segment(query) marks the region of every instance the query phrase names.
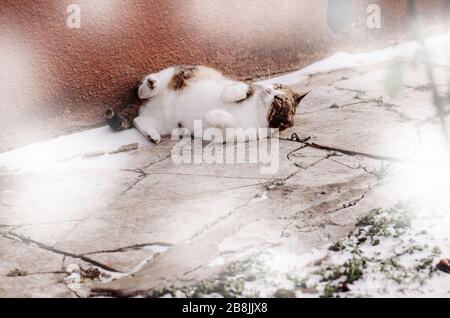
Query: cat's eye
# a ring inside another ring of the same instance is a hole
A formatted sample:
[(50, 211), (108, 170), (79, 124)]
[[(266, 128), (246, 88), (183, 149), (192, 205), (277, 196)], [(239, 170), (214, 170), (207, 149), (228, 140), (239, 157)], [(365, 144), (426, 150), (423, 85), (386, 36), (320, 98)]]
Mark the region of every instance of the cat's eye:
[(274, 95), (274, 100), (277, 102), (281, 103), (283, 100), (280, 96), (276, 95), (275, 97)]

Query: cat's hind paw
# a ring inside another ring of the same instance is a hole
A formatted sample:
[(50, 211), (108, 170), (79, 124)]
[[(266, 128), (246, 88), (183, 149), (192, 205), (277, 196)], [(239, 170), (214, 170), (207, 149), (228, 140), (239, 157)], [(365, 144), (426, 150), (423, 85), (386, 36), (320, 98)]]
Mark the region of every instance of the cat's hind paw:
[(159, 144), (161, 141), (161, 137), (159, 136), (154, 136), (148, 135), (147, 137), (149, 141), (155, 144)]

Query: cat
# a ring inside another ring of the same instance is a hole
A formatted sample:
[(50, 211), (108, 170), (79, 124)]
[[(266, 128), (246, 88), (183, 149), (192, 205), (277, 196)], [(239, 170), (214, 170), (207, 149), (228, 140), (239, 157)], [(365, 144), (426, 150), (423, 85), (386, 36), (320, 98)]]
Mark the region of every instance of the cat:
[[(261, 128), (275, 128), (281, 131), (293, 126), (296, 112), (300, 102), (310, 91), (303, 92), (281, 84), (276, 84), (268, 86), (237, 81), (225, 76), (217, 70), (203, 66), (191, 66), (182, 65), (168, 68), (156, 73), (145, 76), (138, 88), (139, 103), (130, 105), (117, 115), (111, 108), (106, 111), (105, 116), (108, 123), (114, 130), (121, 130), (130, 128), (134, 126), (145, 136), (155, 143), (159, 143), (162, 136), (168, 136), (181, 129), (196, 137), (202, 138), (205, 129), (214, 128), (222, 131), (226, 139), (221, 141), (244, 141), (260, 138), (270, 137), (270, 134), (246, 134), (242, 137), (229, 134), (229, 128), (234, 128), (241, 131), (251, 129), (259, 132)], [(201, 121), (202, 125), (201, 135), (196, 134), (195, 121)]]

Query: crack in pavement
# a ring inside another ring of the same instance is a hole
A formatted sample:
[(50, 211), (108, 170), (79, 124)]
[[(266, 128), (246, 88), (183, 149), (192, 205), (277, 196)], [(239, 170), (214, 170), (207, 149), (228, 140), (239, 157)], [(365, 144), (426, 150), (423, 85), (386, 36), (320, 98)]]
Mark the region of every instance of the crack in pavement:
[[(230, 217), (236, 214), (237, 211), (251, 203), (254, 198), (254, 197), (247, 200), (247, 201), (232, 208), (225, 214), (221, 216), (212, 222), (206, 224), (193, 235), (190, 240), (192, 241), (202, 235), (210, 229), (215, 226), (219, 224)], [(236, 227), (240, 228), (242, 224), (237, 224)]]
[[(184, 274), (183, 272), (183, 276), (184, 276), (188, 275), (204, 267), (204, 264), (203, 264), (201, 265), (200, 265), (190, 270), (185, 272)], [(190, 281), (193, 279), (186, 279), (180, 278), (181, 281)]]
[[(307, 144), (293, 150), (286, 155), (287, 159), (294, 164), (295, 167), (300, 168), (284, 178), (274, 178), (261, 185), (265, 188), (265, 192), (269, 192), (283, 185), (290, 179), (295, 176), (300, 172), (308, 169), (318, 164), (324, 160), (326, 160), (334, 156), (340, 156), (335, 152), (329, 152), (323, 156), (318, 156), (319, 159), (312, 163), (306, 166), (304, 166), (293, 161), (290, 156), (296, 152), (309, 146)], [(281, 140), (286, 140), (284, 139), (278, 138)], [(264, 193), (264, 192), (260, 194), (262, 195)], [(307, 156), (310, 157), (312, 156)]]
[(367, 93), (367, 91), (366, 90), (358, 89), (352, 89), (335, 86), (333, 86), (335, 82), (330, 83), (332, 84), (327, 85), (332, 87), (337, 90), (344, 91), (353, 92), (358, 94), (359, 95), (366, 95)]
[[(207, 174), (179, 173), (173, 172), (175, 173), (165, 172), (147, 172), (144, 170), (152, 165), (170, 158), (170, 156), (166, 157), (166, 158), (159, 160), (140, 168), (132, 169), (124, 169), (120, 171), (131, 172), (138, 174), (137, 179), (127, 189), (123, 191), (122, 195), (126, 194), (134, 188), (148, 176), (157, 175), (166, 175), (187, 176), (191, 176), (211, 178), (225, 179), (246, 180), (259, 180), (272, 179), (267, 177), (250, 177), (228, 176), (224, 176)], [(226, 190), (230, 190), (240, 188), (240, 187), (235, 188), (225, 189)]]
[[(335, 213), (344, 209), (346, 209), (354, 206), (364, 199), (368, 193), (369, 193), (372, 188), (371, 186), (368, 186), (367, 190), (363, 192), (363, 194), (359, 197), (355, 199), (348, 201), (346, 202), (348, 203), (343, 203), (342, 206), (334, 209), (322, 212), (320, 213), (325, 214), (330, 214)], [(309, 211), (312, 209), (310, 209), (309, 209), (305, 211), (301, 211), (300, 214), (312, 214), (316, 212)]]
[[(355, 199), (348, 201), (341, 206), (334, 209), (322, 212), (320, 213), (323, 214), (332, 214), (346, 209), (355, 206), (366, 197), (366, 195), (370, 192), (373, 187), (369, 186), (367, 190), (365, 190), (361, 196)], [(315, 215), (313, 214), (317, 212), (313, 212), (313, 211), (315, 207), (314, 206), (303, 210), (295, 212), (288, 223), (282, 230), (280, 236), (283, 237), (290, 237), (287, 233), (288, 228), (294, 224), (297, 219), (299, 215), (304, 214)]]
[(186, 275), (190, 275), (195, 272), (199, 272), (199, 268), (202, 275), (214, 275), (219, 271), (221, 267), (215, 267), (205, 266), (213, 261), (220, 255), (219, 246), (218, 244), (238, 231), (238, 228), (247, 222), (242, 218), (236, 218), (237, 222), (229, 222), (225, 224), (216, 224), (214, 231), (208, 231), (196, 239), (186, 241), (175, 246), (153, 261), (149, 263), (133, 276), (128, 276), (106, 284), (98, 284), (91, 288), (91, 295), (103, 295), (125, 297), (130, 297), (140, 295), (152, 296), (152, 291), (159, 290), (166, 286), (177, 285), (191, 281)]
[(6, 277), (14, 278), (15, 277), (23, 277), (41, 275), (51, 275), (68, 274), (64, 271), (53, 271), (35, 272), (30, 272), (22, 271), (19, 273), (15, 274), (14, 271), (10, 272), (11, 273), (6, 274)]
[[(329, 152), (318, 160), (311, 164), (306, 167), (303, 167), (294, 162), (290, 158), (290, 156), (297, 151), (301, 150), (309, 146), (305, 141), (303, 141), (305, 144), (298, 148), (293, 150), (287, 154), (287, 159), (295, 164), (294, 165), (300, 169), (283, 179), (281, 179), (281, 184), (278, 180), (277, 186), (283, 185), (287, 181), (301, 171), (301, 169), (305, 170), (316, 165), (324, 160), (331, 159), (329, 160), (335, 161), (331, 157), (335, 156), (339, 156), (335, 151)], [(328, 214), (335, 213), (341, 210), (354, 206), (362, 200), (363, 200), (366, 194), (373, 188), (369, 186), (368, 188), (360, 197), (343, 204), (342, 207), (337, 208), (329, 211), (323, 212), (323, 214)], [(311, 207), (301, 211), (297, 211), (291, 221), (285, 226), (281, 232), (281, 237), (285, 237), (285, 233), (288, 228), (294, 223), (299, 214), (304, 214), (309, 212), (307, 211), (312, 209)], [(265, 184), (268, 187), (270, 187), (270, 182)], [(268, 191), (274, 190), (271, 188), (268, 188)], [(369, 171), (365, 171), (366, 173), (370, 173)], [(292, 139), (287, 141), (293, 141)], [(280, 138), (282, 140), (286, 140), (281, 138)]]
[[(298, 232), (305, 233), (309, 233), (314, 231), (318, 228), (323, 227), (327, 225), (333, 226), (337, 226), (341, 227), (349, 225), (350, 224), (341, 224), (333, 221), (329, 219), (326, 219), (324, 220), (318, 224), (313, 224), (301, 226), (295, 225), (295, 226), (298, 230)], [(309, 227), (311, 229), (307, 230), (303, 230)]]
[(136, 179), (131, 185), (127, 187), (127, 189), (122, 192), (121, 195), (125, 195), (130, 191), (135, 188), (138, 184), (148, 176), (148, 174), (144, 171), (140, 169), (137, 169), (133, 171), (130, 170), (130, 172), (134, 172), (138, 174), (138, 175)]
[(47, 222), (30, 223), (16, 224), (0, 224), (0, 228), (5, 227), (11, 227), (15, 229), (13, 230), (23, 227), (33, 226), (46, 225), (51, 225), (69, 223), (74, 222), (78, 222), (83, 220), (85, 219), (72, 219), (68, 220), (59, 221)]
[[(337, 154), (334, 152), (330, 152), (323, 156), (320, 156), (318, 160), (312, 163), (305, 167), (295, 162), (290, 158), (292, 154), (309, 146), (308, 144), (307, 144), (302, 145), (302, 146), (291, 151), (286, 155), (287, 160), (293, 163), (295, 167), (300, 168), (296, 171), (295, 171), (286, 177), (284, 178), (272, 178), (267, 182), (262, 185), (267, 189), (265, 190), (270, 190), (268, 187), (273, 184), (277, 184), (284, 183), (299, 173), (300, 171), (305, 170), (314, 166), (324, 160), (327, 159), (332, 156), (334, 156)], [(284, 139), (279, 137), (278, 139), (282, 141), (294, 141), (292, 140)], [(305, 141), (301, 141), (299, 142), (303, 142)]]
[[(257, 183), (253, 183), (242, 185), (235, 186), (222, 189), (216, 189), (208, 191), (203, 191), (200, 193), (196, 193), (180, 194), (177, 196), (177, 200), (180, 201), (186, 200), (190, 200), (194, 198), (197, 199), (208, 196), (212, 194), (224, 193), (225, 192), (231, 191), (258, 186), (264, 185), (264, 183), (259, 182)], [(165, 197), (160, 197), (156, 198), (152, 198), (152, 201), (156, 202), (157, 201), (165, 201), (168, 199)], [(259, 181), (263, 181), (267, 179), (262, 179)], [(254, 179), (257, 180), (259, 179)]]
[[(368, 96), (366, 91), (362, 90), (356, 90), (348, 89), (344, 88), (334, 87), (335, 89), (340, 90), (351, 91), (359, 93), (352, 98), (355, 99), (359, 101), (359, 102), (350, 103), (342, 105), (333, 104), (330, 108), (318, 110), (310, 112), (304, 114), (314, 113), (315, 112), (324, 111), (335, 108), (341, 108), (358, 104), (367, 103), (367, 104), (374, 103), (378, 107), (382, 107), (386, 111), (396, 114), (401, 122), (416, 122), (420, 124), (433, 123), (437, 120), (441, 119), (442, 116), (446, 116), (450, 114), (450, 110), (442, 110), (442, 113), (436, 113), (435, 115), (429, 116), (423, 119), (413, 118), (398, 110), (401, 106), (399, 105), (384, 102), (384, 97), (372, 98)], [(429, 85), (420, 85), (416, 86), (404, 85), (404, 86), (414, 90), (422, 91), (422, 87), (426, 87)], [(366, 98), (362, 98), (361, 95), (368, 97)], [(332, 106), (335, 105), (335, 107)]]
[[(297, 167), (303, 169), (301, 170), (306, 170), (329, 158), (336, 156), (340, 156), (335, 152), (329, 151), (325, 155), (321, 156), (317, 156), (319, 159), (310, 164), (306, 166), (302, 165), (302, 162), (298, 163), (293, 161), (290, 157), (290, 156), (298, 151), (308, 147), (308, 145), (303, 145), (303, 146), (296, 149), (292, 151), (287, 155), (287, 159), (291, 162)], [(305, 158), (314, 158), (314, 156), (305, 156), (307, 157), (302, 157)]]
[[(341, 105), (334, 103), (328, 108), (321, 109), (304, 113), (305, 115), (324, 111), (328, 111), (334, 109), (339, 109), (347, 107), (352, 106), (363, 104), (372, 104), (376, 107), (380, 107), (384, 110), (393, 113), (398, 116), (399, 120), (402, 122), (420, 121), (422, 120), (410, 117), (402, 112), (395, 108), (401, 106), (390, 103), (385, 103), (383, 100), (384, 97), (382, 96), (375, 98), (367, 96), (367, 92), (363, 90), (355, 90), (337, 87), (333, 87), (338, 90), (343, 90), (358, 93), (353, 98), (357, 102), (352, 102)], [(362, 95), (366, 96), (367, 98), (360, 97)]]
[(114, 249), (103, 250), (85, 253), (81, 254), (84, 256), (89, 255), (101, 254), (108, 253), (113, 253), (124, 252), (132, 250), (137, 250), (141, 249), (145, 247), (154, 246), (158, 246), (171, 247), (174, 245), (173, 244), (165, 242), (151, 242), (149, 243), (143, 243), (131, 245)]
[(153, 161), (149, 163), (144, 166), (134, 169), (123, 169), (120, 171), (136, 173), (138, 174), (138, 176), (134, 183), (130, 185), (127, 189), (123, 191), (122, 195), (124, 195), (130, 191), (149, 175), (145, 170), (146, 169), (155, 164), (159, 163), (168, 159), (171, 158), (171, 155), (167, 155), (167, 156), (158, 160)]
[[(145, 169), (153, 165), (168, 159), (169, 157), (170, 159), (170, 155), (167, 155), (167, 156), (157, 160), (151, 162), (147, 164), (141, 168), (137, 168), (140, 169)], [(79, 220), (81, 221), (79, 221), (70, 231), (74, 231), (76, 229), (84, 222), (89, 219), (92, 215), (96, 213), (97, 212), (94, 212)], [(123, 193), (122, 194), (122, 195), (129, 191), (130, 190), (138, 184), (141, 180), (138, 178), (137, 182), (130, 188)], [(136, 173), (138, 171), (134, 170), (130, 170), (124, 169), (119, 171), (130, 172)], [(53, 246), (57, 245), (59, 242), (58, 240)]]
[[(340, 105), (333, 103), (330, 107), (311, 111), (300, 114), (302, 115), (306, 115), (338, 108), (342, 108), (353, 105), (375, 103), (376, 107), (381, 107), (386, 111), (396, 114), (401, 122), (409, 122), (413, 121), (425, 124), (426, 123), (436, 123), (436, 119), (442, 121), (442, 117), (450, 114), (450, 110), (446, 110), (441, 106), (436, 115), (430, 116), (424, 119), (413, 118), (398, 110), (401, 106), (390, 103), (385, 103), (382, 95), (378, 98), (372, 98), (367, 94), (367, 90), (363, 89), (354, 89), (336, 86), (342, 79), (336, 79), (326, 85), (329, 86), (336, 90), (357, 93), (353, 98), (357, 102), (351, 102), (346, 104)], [(420, 85), (402, 85), (405, 87), (417, 91), (425, 92), (426, 91), (431, 91), (436, 97), (436, 86), (449, 86), (445, 84), (438, 84), (434, 83), (434, 85), (430, 84)], [(361, 96), (367, 97), (365, 99)]]
[[(381, 107), (385, 110), (391, 112), (395, 114), (399, 117), (400, 121), (419, 121), (419, 119), (415, 119), (408, 116), (395, 108), (401, 106), (390, 103), (384, 103), (384, 96), (380, 96), (377, 98), (371, 97), (367, 95), (367, 91), (362, 89), (352, 89), (335, 86), (332, 86), (334, 89), (344, 91), (353, 92), (357, 94), (352, 99), (359, 101), (342, 105), (338, 105), (334, 103), (329, 109), (337, 108), (341, 108), (354, 105), (361, 104), (367, 104), (374, 103), (377, 107)], [(361, 97), (365, 96), (366, 98)], [(323, 109), (326, 110), (328, 109)]]
[(361, 170), (376, 177), (378, 181), (381, 181), (388, 173), (390, 168), (390, 164), (386, 165), (386, 166), (382, 163), (380, 168), (378, 171), (374, 169), (375, 170), (370, 170), (362, 165), (361, 166), (361, 162), (358, 162), (358, 166), (354, 167), (336, 160), (334, 159), (329, 159), (336, 163), (340, 165), (344, 166), (350, 169), (357, 170)]
[(205, 177), (210, 178), (227, 179), (244, 180), (256, 180), (271, 179), (268, 177), (249, 177), (229, 176), (215, 175), (201, 174), (187, 173), (183, 173), (157, 172), (150, 172), (152, 173), (147, 173), (147, 176), (152, 175), (166, 175), (187, 176)]
[[(354, 206), (364, 199), (367, 194), (377, 183), (376, 182), (373, 186), (369, 186), (367, 190), (358, 198), (350, 201), (335, 209), (328, 211), (322, 213), (327, 214), (335, 213), (344, 209)], [(305, 210), (295, 212), (293, 217), (289, 223), (282, 229), (281, 233), (281, 237), (286, 237), (286, 231), (295, 221), (300, 214), (305, 214), (309, 212), (307, 211), (312, 209), (311, 207)], [(330, 152), (325, 156), (309, 166), (308, 168), (322, 161), (328, 159), (340, 164), (341, 163), (331, 158), (331, 157), (336, 156), (336, 152)], [(287, 157), (296, 151), (303, 149), (309, 146), (305, 140), (303, 141), (295, 141), (297, 142), (302, 142), (305, 144), (300, 147), (290, 152)], [(342, 165), (348, 168), (353, 169), (355, 168), (343, 164)], [(366, 173), (371, 174), (371, 172), (363, 168), (362, 168)], [(289, 176), (289, 178), (296, 174), (298, 171)], [(381, 179), (377, 177), (377, 180), (380, 181)], [(287, 159), (291, 162), (290, 158)], [(295, 140), (287, 140), (289, 141), (293, 141)], [(295, 138), (290, 138), (293, 139)], [(308, 140), (310, 139), (305, 139)]]
[(78, 259), (91, 264), (92, 265), (100, 268), (104, 270), (112, 272), (121, 273), (121, 272), (107, 265), (103, 264), (83, 255), (78, 255), (73, 253), (60, 250), (45, 244), (19, 234), (9, 232), (7, 233), (0, 233), (0, 237), (1, 236), (7, 239), (22, 243), (27, 245), (31, 245), (50, 252), (61, 255)]

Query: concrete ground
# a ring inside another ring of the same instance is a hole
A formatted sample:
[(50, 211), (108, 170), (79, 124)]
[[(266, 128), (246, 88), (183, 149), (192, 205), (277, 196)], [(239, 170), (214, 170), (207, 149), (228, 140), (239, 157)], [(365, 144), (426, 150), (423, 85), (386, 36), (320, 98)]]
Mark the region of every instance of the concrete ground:
[[(424, 63), (404, 58), (397, 58), (371, 65), (363, 65), (311, 75), (295, 85), (310, 88), (312, 92), (303, 102), (294, 127), (282, 133), (279, 140), (279, 171), (273, 175), (261, 173), (262, 164), (205, 164), (174, 164), (171, 154), (175, 141), (165, 139), (157, 146), (142, 142), (119, 153), (87, 153), (77, 158), (69, 158), (37, 168), (18, 170), (7, 164), (0, 167), (0, 297), (169, 296), (182, 297), (201, 286), (205, 295), (228, 296), (221, 288), (206, 288), (205, 282), (222, 280), (234, 265), (266, 255), (289, 255), (292, 262), (317, 250), (321, 258), (329, 245), (346, 237), (354, 230), (358, 221), (374, 209), (389, 209), (401, 201), (410, 203), (418, 194), (407, 186), (421, 180), (409, 179), (408, 169), (445, 165), (441, 127), (433, 103), (432, 88), (426, 75)], [(444, 96), (447, 122), (449, 107), (448, 83), (450, 67), (434, 67), (434, 76), (439, 93)], [(262, 295), (284, 297), (301, 296), (298, 285), (273, 283)], [(303, 142), (288, 140), (295, 132)], [(321, 290), (306, 291), (309, 296), (320, 295)], [(438, 276), (449, 286), (449, 275)], [(448, 295), (448, 289), (440, 295)]]

